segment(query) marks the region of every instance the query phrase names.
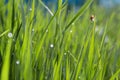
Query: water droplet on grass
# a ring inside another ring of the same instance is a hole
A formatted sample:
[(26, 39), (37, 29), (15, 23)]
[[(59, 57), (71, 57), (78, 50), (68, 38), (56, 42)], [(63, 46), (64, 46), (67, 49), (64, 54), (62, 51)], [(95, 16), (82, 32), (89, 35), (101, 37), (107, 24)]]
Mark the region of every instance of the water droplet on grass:
[(13, 39), (13, 42), (15, 42), (15, 39)]
[(98, 26), (96, 26), (95, 31), (96, 32), (100, 31), (99, 30)]
[(47, 76), (45, 76), (45, 80), (47, 80)]
[(65, 56), (67, 53), (64, 53)]
[(13, 35), (10, 31), (8, 34), (9, 39), (10, 38), (14, 37), (13, 36)]
[(20, 62), (18, 59), (16, 62), (17, 65), (21, 63)]
[(71, 24), (74, 25), (74, 23)]
[(50, 47), (53, 48), (54, 46), (55, 45), (51, 44)]
[(82, 77), (79, 76), (78, 78), (80, 79)]
[(102, 27), (99, 32), (99, 35), (102, 36), (104, 32), (104, 28)]
[(29, 11), (32, 11), (32, 8), (29, 8)]
[(109, 41), (109, 37), (107, 35), (105, 38), (105, 43), (108, 43)]
[(33, 27), (32, 32), (34, 32), (35, 31)]
[(45, 31), (48, 32), (48, 29)]
[(70, 33), (72, 33), (72, 30), (70, 30)]

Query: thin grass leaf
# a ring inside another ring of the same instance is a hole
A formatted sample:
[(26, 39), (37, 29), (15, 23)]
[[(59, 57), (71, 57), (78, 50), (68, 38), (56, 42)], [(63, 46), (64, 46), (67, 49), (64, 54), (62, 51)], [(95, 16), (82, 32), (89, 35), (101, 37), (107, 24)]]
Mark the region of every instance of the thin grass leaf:
[(87, 67), (88, 71), (87, 69), (88, 73), (87, 71), (88, 76), (87, 74), (88, 78), (88, 79), (92, 79), (94, 74), (93, 67), (94, 64), (93, 63), (94, 57), (95, 53), (94, 55), (95, 51), (94, 53), (95, 47), (95, 33), (96, 21), (94, 21), (94, 25), (92, 30), (91, 37), (89, 50), (88, 57), (88, 63)]
[(69, 58), (69, 55), (67, 55), (66, 64), (66, 80), (70, 80), (70, 69), (69, 60), (68, 56)]
[(9, 42), (6, 48), (6, 52), (3, 65), (2, 67), (1, 76), (1, 80), (9, 80), (9, 74), (10, 66), (11, 52), (12, 39), (9, 39), (8, 42)]
[(39, 1), (42, 5), (51, 15), (52, 16), (54, 16), (53, 12), (40, 0)]
[(9, 31), (9, 29), (5, 31), (1, 34), (0, 33), (0, 37), (1, 37), (8, 33)]

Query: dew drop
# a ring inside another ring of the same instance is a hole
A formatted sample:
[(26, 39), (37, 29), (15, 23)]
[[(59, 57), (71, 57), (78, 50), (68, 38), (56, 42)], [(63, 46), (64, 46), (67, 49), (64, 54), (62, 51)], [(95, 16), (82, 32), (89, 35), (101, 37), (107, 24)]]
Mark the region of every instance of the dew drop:
[(51, 44), (50, 47), (53, 48), (54, 46), (55, 45)]
[(72, 33), (72, 30), (70, 30), (70, 33)]
[(32, 8), (29, 8), (29, 11), (32, 11)]
[(16, 62), (17, 65), (21, 63), (20, 62), (18, 59)]
[(10, 31), (10, 33), (8, 33), (8, 37), (11, 38), (13, 37), (13, 35)]

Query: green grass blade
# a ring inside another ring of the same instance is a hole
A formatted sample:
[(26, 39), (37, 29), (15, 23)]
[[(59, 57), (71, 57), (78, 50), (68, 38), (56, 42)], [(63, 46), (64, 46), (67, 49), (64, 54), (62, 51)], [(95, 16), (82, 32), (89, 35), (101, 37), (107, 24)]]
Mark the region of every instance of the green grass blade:
[(70, 26), (74, 21), (75, 23), (75, 19), (76, 21), (79, 17), (80, 16), (84, 13), (85, 10), (89, 7), (93, 0), (89, 0), (82, 6), (84, 7), (81, 7), (77, 14), (74, 16), (72, 20), (68, 23), (63, 32), (64, 33)]
[(10, 57), (11, 54), (11, 51), (12, 39), (9, 39), (8, 42), (9, 42), (6, 48), (6, 52), (4, 60), (4, 63), (2, 67), (1, 78), (1, 80), (9, 80), (9, 76), (10, 64), (11, 55)]
[(69, 57), (68, 59), (69, 56), (67, 54), (66, 65), (66, 80), (70, 80), (70, 68), (69, 61)]
[(5, 34), (9, 32), (9, 29), (5, 31), (1, 34), (0, 33), (0, 38), (5, 35)]
[(94, 24), (91, 36), (90, 44), (88, 56), (88, 63), (87, 67), (88, 71), (87, 69), (88, 73), (87, 71), (88, 76), (87, 74), (89, 80), (90, 79), (91, 80), (93, 78), (92, 74), (94, 74), (93, 71), (94, 73), (93, 68), (93, 63), (95, 52), (94, 53), (95, 47), (95, 28), (96, 24), (95, 26), (96, 22), (94, 20)]
[(52, 11), (40, 0), (39, 1), (46, 10), (47, 8), (47, 10), (51, 15), (52, 17), (54, 15)]

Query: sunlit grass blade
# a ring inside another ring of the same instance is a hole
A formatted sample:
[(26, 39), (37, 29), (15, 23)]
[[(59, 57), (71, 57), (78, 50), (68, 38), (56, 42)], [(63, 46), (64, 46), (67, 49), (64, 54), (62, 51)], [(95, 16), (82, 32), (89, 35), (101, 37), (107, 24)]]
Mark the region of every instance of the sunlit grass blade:
[(87, 74), (88, 79), (92, 79), (94, 74), (93, 67), (94, 64), (93, 63), (95, 53), (94, 49), (95, 51), (95, 33), (96, 21), (94, 21), (94, 24), (91, 35), (90, 45), (89, 49), (88, 58), (87, 71), (88, 76)]
[(53, 79), (56, 80), (60, 80), (61, 76), (60, 72), (61, 74), (61, 67), (63, 56), (63, 54), (58, 53), (58, 60), (59, 61), (55, 62), (53, 75)]
[(4, 62), (2, 68), (1, 76), (1, 80), (9, 80), (9, 74), (10, 66), (11, 52), (12, 39), (9, 39), (8, 42), (9, 42), (6, 48), (6, 54), (5, 52)]
[(69, 58), (68, 59), (69, 55), (67, 53), (66, 64), (66, 80), (70, 80), (70, 69)]
[(4, 31), (1, 35), (0, 33), (0, 37), (4, 36), (5, 34), (9, 32), (9, 30)]
[(52, 11), (40, 0), (39, 1), (43, 6), (46, 10), (47, 8), (47, 10), (51, 15), (52, 17), (54, 15)]

